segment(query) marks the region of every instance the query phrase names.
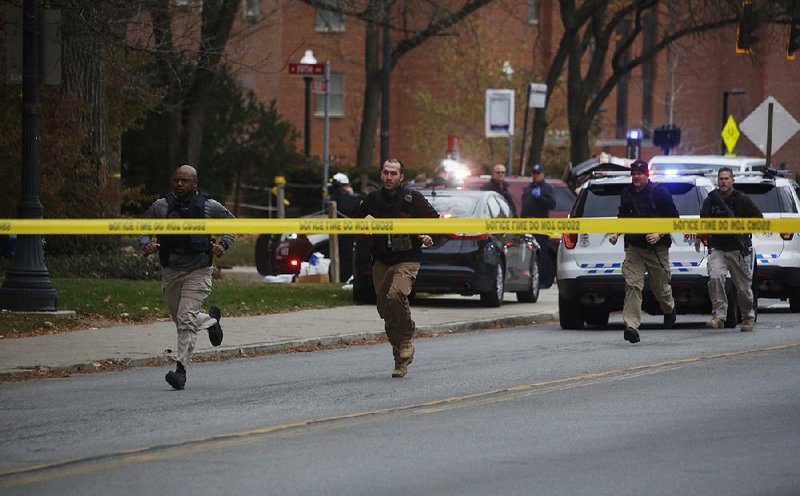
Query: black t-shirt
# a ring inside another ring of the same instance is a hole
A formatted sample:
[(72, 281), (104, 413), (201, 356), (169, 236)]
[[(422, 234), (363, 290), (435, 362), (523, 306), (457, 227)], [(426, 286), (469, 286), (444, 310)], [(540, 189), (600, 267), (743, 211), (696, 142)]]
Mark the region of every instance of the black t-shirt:
[[(731, 212), (738, 218), (763, 218), (763, 214), (748, 195), (734, 189), (732, 194), (726, 198), (716, 189), (705, 199), (700, 213), (700, 217), (729, 217)], [(709, 247), (724, 251), (739, 251), (752, 246), (751, 234), (736, 235), (732, 234), (724, 235), (715, 234), (709, 237)]]

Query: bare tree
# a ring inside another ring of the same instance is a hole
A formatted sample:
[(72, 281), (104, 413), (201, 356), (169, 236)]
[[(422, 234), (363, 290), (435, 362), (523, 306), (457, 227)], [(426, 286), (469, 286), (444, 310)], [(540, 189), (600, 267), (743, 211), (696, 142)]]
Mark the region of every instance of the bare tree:
[[(737, 2), (726, 0), (703, 0), (680, 2), (657, 0), (638, 0), (623, 2), (606, 0), (586, 1), (579, 5), (573, 0), (559, 0), (560, 15), (564, 28), (564, 34), (549, 67), (546, 80), (549, 96), (562, 77), (566, 66), (568, 120), (570, 129), (571, 147), (570, 159), (574, 165), (589, 157), (589, 140), (590, 130), (603, 104), (620, 81), (637, 68), (651, 60), (678, 39), (734, 25), (739, 22), (741, 5)], [(676, 8), (679, 13), (670, 17), (676, 21), (666, 30), (659, 30), (650, 44), (643, 43), (642, 38), (647, 31), (643, 19), (663, 9)], [(537, 162), (542, 153), (547, 123), (545, 109), (535, 109), (529, 164)], [(780, 2), (763, 2), (757, 13), (760, 23), (787, 23), (787, 6)], [(610, 72), (603, 71), (609, 66)]]

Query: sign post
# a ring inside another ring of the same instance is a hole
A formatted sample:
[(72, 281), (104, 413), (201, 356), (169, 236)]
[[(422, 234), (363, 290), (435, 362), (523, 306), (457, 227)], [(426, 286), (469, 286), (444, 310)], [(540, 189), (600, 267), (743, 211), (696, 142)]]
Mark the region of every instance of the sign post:
[(485, 126), (485, 131), (487, 138), (505, 137), (509, 139), (509, 148), (507, 164), (508, 174), (511, 175), (512, 171), (512, 151), (514, 128), (514, 91), (507, 89), (486, 89)]

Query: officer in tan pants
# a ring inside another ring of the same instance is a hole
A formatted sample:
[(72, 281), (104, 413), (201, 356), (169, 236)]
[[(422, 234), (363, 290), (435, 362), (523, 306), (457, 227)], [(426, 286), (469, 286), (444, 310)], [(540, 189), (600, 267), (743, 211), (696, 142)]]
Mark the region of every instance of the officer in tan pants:
[[(392, 235), (372, 235), (373, 281), (377, 299), (377, 309), (380, 316), (385, 322), (385, 331), (393, 350), (395, 366), (391, 377), (400, 378), (406, 375), (408, 365), (412, 362), (414, 355), (413, 338), (415, 330), (415, 324), (411, 317), (408, 298), (419, 270), (422, 254), (421, 246), (430, 246), (434, 243), (429, 235)], [(402, 186), (404, 167), (398, 159), (390, 159), (383, 164), (381, 175), (382, 188), (368, 195), (361, 204), (361, 214), (367, 218), (438, 218), (438, 214), (421, 193)]]
[[(754, 296), (751, 288), (754, 266), (752, 242), (750, 233), (739, 235), (709, 235), (709, 253), (707, 266), (709, 275), (708, 289), (712, 305), (712, 317), (705, 325), (717, 329), (724, 327), (728, 308), (728, 303), (725, 288), (728, 273), (736, 289), (738, 305), (742, 316), (741, 331), (748, 332), (753, 330), (755, 323)], [(733, 171), (727, 167), (721, 167), (718, 172), (718, 188), (710, 193), (703, 203), (700, 216), (707, 217), (763, 218), (763, 214), (748, 195), (735, 189)], [(695, 241), (695, 248), (699, 252), (702, 239), (699, 235)]]
[[(668, 233), (651, 233), (649, 234), (626, 234), (624, 239), (625, 247), (625, 257), (622, 267), (622, 271), (625, 281), (625, 297), (623, 309), (623, 319), (625, 323), (624, 339), (632, 343), (638, 343), (640, 339), (638, 330), (641, 322), (642, 292), (644, 288), (645, 272), (649, 275), (650, 287), (664, 315), (664, 328), (672, 328), (676, 319), (675, 305), (670, 284), (670, 272), (669, 249), (672, 240)], [(664, 186), (649, 181), (649, 169), (647, 163), (637, 159), (631, 165), (632, 184), (622, 192), (618, 217), (679, 217), (670, 192)], [(610, 244), (616, 244), (619, 234), (610, 234), (609, 239)]]

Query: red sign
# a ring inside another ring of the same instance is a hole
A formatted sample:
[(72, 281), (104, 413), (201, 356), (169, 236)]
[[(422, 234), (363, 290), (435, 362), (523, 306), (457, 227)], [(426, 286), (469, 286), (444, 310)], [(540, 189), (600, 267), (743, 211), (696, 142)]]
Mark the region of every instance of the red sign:
[(292, 76), (311, 77), (320, 76), (324, 75), (325, 71), (325, 64), (307, 64), (291, 63), (289, 66), (289, 75)]
[(315, 79), (311, 81), (311, 91), (319, 94), (323, 94), (327, 92), (327, 87), (325, 79)]

